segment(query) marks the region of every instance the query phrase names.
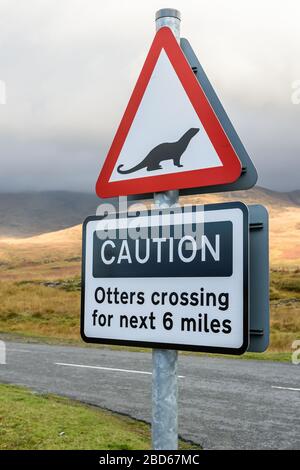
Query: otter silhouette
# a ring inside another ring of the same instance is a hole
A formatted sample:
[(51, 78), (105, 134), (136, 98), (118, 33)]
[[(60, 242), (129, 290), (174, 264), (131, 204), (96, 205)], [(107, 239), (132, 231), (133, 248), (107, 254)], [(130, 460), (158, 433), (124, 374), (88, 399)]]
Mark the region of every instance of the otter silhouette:
[(178, 141), (174, 142), (169, 142), (160, 144), (153, 148), (143, 160), (138, 164), (132, 168), (127, 170), (122, 170), (123, 164), (119, 165), (117, 169), (118, 173), (123, 174), (129, 174), (137, 171), (144, 168), (148, 171), (152, 171), (162, 169), (160, 162), (168, 160), (173, 160), (174, 165), (177, 167), (184, 167), (180, 162), (181, 157), (187, 148), (191, 140), (198, 132), (200, 128), (190, 128)]

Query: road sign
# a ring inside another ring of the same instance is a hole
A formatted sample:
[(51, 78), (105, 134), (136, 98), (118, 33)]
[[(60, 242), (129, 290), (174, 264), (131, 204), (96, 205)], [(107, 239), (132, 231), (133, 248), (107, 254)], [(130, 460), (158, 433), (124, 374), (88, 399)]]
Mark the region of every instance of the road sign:
[(96, 186), (97, 194), (101, 197), (138, 194), (176, 189), (222, 185), (238, 180), (242, 171), (241, 163), (235, 150), (210, 103), (173, 34), (169, 28), (163, 27), (157, 32), (123, 117), (105, 161)]
[(242, 172), (239, 178), (234, 182), (223, 185), (215, 185), (207, 187), (187, 188), (180, 191), (181, 195), (229, 191), (249, 189), (256, 184), (258, 175), (255, 167), (227, 114), (225, 110), (199, 61), (188, 40), (184, 38), (181, 38), (180, 43), (182, 50), (194, 72), (197, 79), (206, 96), (215, 112), (220, 123), (235, 150), (235, 151), (239, 158), (242, 166)]
[(81, 335), (85, 341), (99, 343), (238, 354), (244, 353), (248, 345), (248, 211), (244, 204), (237, 202), (220, 204), (144, 212), (138, 215), (122, 214), (105, 218), (93, 216), (86, 219), (83, 230), (83, 266)]

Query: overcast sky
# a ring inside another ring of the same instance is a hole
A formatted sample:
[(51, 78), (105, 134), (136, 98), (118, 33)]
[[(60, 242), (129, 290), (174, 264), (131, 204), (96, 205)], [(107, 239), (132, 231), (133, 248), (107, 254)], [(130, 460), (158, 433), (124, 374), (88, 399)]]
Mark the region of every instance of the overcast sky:
[(154, 35), (154, 16), (157, 9), (167, 6), (177, 8), (182, 12), (181, 35), (188, 38), (258, 170), (260, 185), (279, 190), (300, 189), (300, 104), (292, 104), (292, 85), (300, 87), (300, 0), (175, 0), (169, 5), (161, 1), (111, 0), (106, 2), (95, 0), (0, 0), (0, 80), (6, 81), (7, 105), (0, 105), (0, 191), (59, 189), (94, 191), (95, 182)]

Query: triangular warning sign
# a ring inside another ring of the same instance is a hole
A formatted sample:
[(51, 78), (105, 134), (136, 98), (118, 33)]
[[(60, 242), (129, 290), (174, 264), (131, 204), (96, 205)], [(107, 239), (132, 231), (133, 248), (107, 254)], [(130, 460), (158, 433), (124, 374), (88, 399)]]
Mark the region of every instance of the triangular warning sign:
[(105, 161), (96, 186), (96, 192), (100, 197), (139, 194), (169, 190), (227, 184), (237, 180), (240, 176), (242, 170), (240, 161), (217, 117), (195, 76), (170, 28), (164, 27), (157, 32), (123, 117)]

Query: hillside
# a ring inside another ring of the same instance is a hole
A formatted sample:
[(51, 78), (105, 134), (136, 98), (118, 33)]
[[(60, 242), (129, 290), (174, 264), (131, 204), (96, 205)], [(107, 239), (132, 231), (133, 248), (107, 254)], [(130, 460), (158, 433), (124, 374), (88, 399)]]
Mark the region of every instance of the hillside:
[[(19, 238), (30, 237), (48, 232), (53, 232), (81, 224), (84, 219), (87, 215), (94, 214), (101, 200), (94, 195), (89, 193), (70, 192), (60, 191), (50, 191), (46, 192), (6, 193), (0, 193), (0, 238), (7, 237)], [(184, 198), (198, 203), (219, 202), (233, 200), (242, 200), (249, 204), (254, 203), (260, 203), (275, 209), (300, 207), (300, 191), (296, 191), (287, 193), (281, 193), (257, 187), (249, 191), (245, 191), (196, 196), (192, 198)], [(107, 202), (113, 202), (112, 199)]]
[[(40, 341), (65, 341), (80, 342), (79, 333), (81, 251), (82, 221), (86, 215), (95, 213), (93, 196), (68, 193), (67, 203), (63, 192), (58, 195), (51, 194), (49, 198), (53, 202), (48, 216), (46, 209), (39, 214), (43, 220), (40, 225), (35, 198), (31, 199), (32, 205), (29, 210), (22, 215), (20, 207), (18, 221), (24, 223), (22, 230), (27, 236), (6, 236), (10, 229), (13, 234), (16, 227), (12, 227), (13, 217), (7, 219), (0, 238), (0, 294), (2, 301), (0, 305), (0, 334), (5, 334), (34, 338)], [(289, 361), (291, 345), (300, 332), (299, 286), (300, 278), (300, 243), (299, 239), (300, 219), (299, 193), (278, 193), (259, 188), (250, 191), (189, 197), (181, 201), (187, 203), (212, 203), (233, 200), (242, 200), (249, 204), (254, 203), (263, 203), (268, 207), (270, 215), (270, 243), (271, 277), (270, 293), (271, 303), (271, 344), (269, 350), (275, 354), (284, 352)], [(30, 231), (40, 231), (47, 228), (46, 233), (29, 236)], [(76, 225), (58, 230), (62, 226), (75, 221)], [(12, 210), (14, 200), (23, 205), (19, 197), (10, 201)], [(42, 197), (38, 202), (39, 210), (42, 210)], [(65, 209), (70, 207), (69, 219), (65, 213)], [(47, 200), (46, 208), (51, 203)]]
[(47, 232), (52, 232), (77, 225), (82, 222), (87, 215), (94, 214), (99, 203), (99, 198), (90, 193), (86, 193), (59, 191), (49, 191), (45, 192), (5, 193), (0, 193), (0, 237), (28, 237)]
[[(92, 197), (77, 194), (77, 208), (81, 207), (81, 215), (77, 217), (74, 209), (68, 220), (76, 220), (76, 226), (29, 237), (1, 236), (0, 241), (0, 279), (30, 279), (44, 277), (55, 279), (79, 275), (81, 258), (81, 223), (85, 216), (94, 213), (91, 209)], [(267, 206), (270, 214), (270, 260), (273, 267), (283, 266), (296, 268), (300, 266), (300, 208), (297, 193), (278, 193), (260, 188), (256, 188), (249, 191), (208, 195), (182, 198), (182, 202), (189, 203), (212, 203), (233, 200), (241, 200), (249, 204), (262, 203)], [(48, 228), (52, 225), (56, 227), (67, 222), (63, 220), (64, 210), (65, 205), (61, 203), (62, 193), (60, 193), (58, 209), (54, 218), (55, 211), (52, 206), (52, 217), (49, 221)], [(37, 223), (31, 230), (41, 230)], [(23, 230), (29, 233), (30, 227), (26, 226)], [(46, 210), (42, 217), (47, 218)], [(68, 201), (72, 200), (70, 193)], [(78, 202), (82, 196), (82, 203)]]
[(250, 190), (210, 194), (211, 195), (188, 196), (181, 199), (185, 200), (187, 199), (192, 202), (202, 204), (209, 202), (223, 202), (237, 200), (243, 201), (247, 204), (262, 204), (270, 208), (277, 209), (285, 207), (300, 207), (300, 191), (284, 192), (278, 192), (260, 187), (256, 187)]

